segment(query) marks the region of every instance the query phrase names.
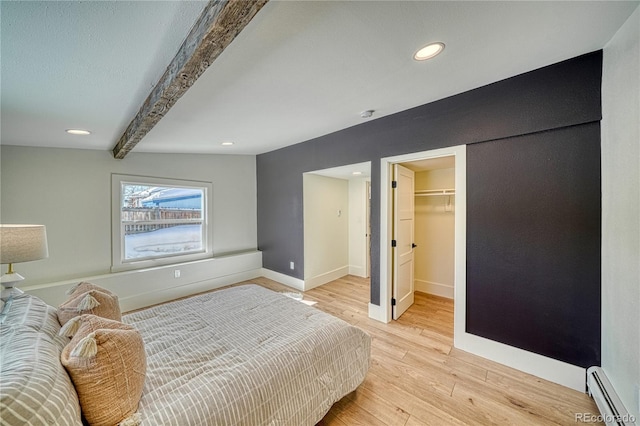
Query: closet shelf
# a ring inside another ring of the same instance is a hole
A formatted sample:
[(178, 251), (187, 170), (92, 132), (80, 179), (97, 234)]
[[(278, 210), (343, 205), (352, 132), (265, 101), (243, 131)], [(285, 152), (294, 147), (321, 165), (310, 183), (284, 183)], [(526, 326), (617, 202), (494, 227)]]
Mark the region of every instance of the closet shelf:
[(455, 195), (455, 189), (435, 189), (431, 190), (416, 190), (414, 194), (416, 195), (414, 196), (448, 196)]

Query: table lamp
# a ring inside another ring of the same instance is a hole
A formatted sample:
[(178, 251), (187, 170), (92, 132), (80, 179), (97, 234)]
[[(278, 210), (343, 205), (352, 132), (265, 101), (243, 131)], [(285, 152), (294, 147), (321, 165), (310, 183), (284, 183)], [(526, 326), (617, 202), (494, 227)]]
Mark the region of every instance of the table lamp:
[(0, 283), (3, 287), (2, 296), (4, 298), (6, 292), (11, 292), (15, 283), (22, 281), (24, 277), (14, 271), (13, 264), (48, 258), (48, 250), (46, 234), (46, 229), (44, 225), (0, 224), (0, 264), (8, 264), (8, 272), (0, 277)]

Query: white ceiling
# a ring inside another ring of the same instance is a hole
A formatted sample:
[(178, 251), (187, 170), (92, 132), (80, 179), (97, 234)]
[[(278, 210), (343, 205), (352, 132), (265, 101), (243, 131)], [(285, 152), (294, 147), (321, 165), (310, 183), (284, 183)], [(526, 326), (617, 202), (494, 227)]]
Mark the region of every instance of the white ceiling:
[[(346, 180), (365, 178), (371, 178), (371, 162), (364, 162), (353, 164), (313, 171), (306, 173)], [(415, 172), (431, 171), (433, 170), (455, 168), (455, 156), (445, 156), (443, 157), (438, 157), (412, 161), (400, 164)], [(359, 173), (356, 175), (353, 173)]]
[[(359, 163), (313, 171), (306, 173), (345, 180), (366, 178), (370, 178), (371, 174), (371, 162), (363, 162)], [(353, 173), (359, 173), (356, 175)]]
[[(270, 1), (165, 117), (133, 150), (139, 152), (260, 154), (365, 122), (358, 114), (366, 109), (376, 109), (373, 119), (442, 98), (585, 53), (603, 48), (639, 3), (635, 1), (611, 2), (431, 1)], [(1, 2), (1, 52), (2, 144), (111, 150), (180, 45), (205, 3), (182, 1)], [(444, 41), (447, 49), (437, 58), (420, 64), (411, 58), (416, 50), (431, 41)], [(65, 128), (87, 128), (94, 133), (86, 137), (66, 135)], [(231, 148), (220, 145), (224, 140), (236, 142)]]
[(406, 163), (401, 164), (406, 167), (415, 172), (429, 171), (441, 169), (455, 168), (455, 156), (445, 156), (443, 157), (438, 157), (420, 160), (413, 161)]

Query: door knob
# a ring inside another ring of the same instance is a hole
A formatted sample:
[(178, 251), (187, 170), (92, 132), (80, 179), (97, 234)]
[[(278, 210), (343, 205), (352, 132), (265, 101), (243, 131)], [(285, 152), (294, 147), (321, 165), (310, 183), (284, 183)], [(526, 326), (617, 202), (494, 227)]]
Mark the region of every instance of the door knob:
[(412, 248), (416, 248), (417, 246), (417, 244), (413, 243), (412, 244)]

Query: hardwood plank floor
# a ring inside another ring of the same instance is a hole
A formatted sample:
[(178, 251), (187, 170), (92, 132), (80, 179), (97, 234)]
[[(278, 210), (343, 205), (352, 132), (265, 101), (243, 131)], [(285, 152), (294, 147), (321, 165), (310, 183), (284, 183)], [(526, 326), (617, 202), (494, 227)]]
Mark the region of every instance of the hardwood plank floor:
[[(363, 384), (332, 407), (318, 426), (386, 425), (392, 426), (447, 425), (565, 425), (576, 424), (576, 413), (600, 414), (595, 404), (587, 395), (453, 348), (453, 304), (451, 300), (416, 292), (416, 303), (397, 321), (384, 324), (368, 318), (369, 280), (353, 276), (347, 276), (303, 293), (305, 299), (317, 301), (316, 307), (363, 329), (372, 337), (371, 366)], [(277, 282), (263, 277), (249, 281), (277, 291), (295, 291)]]

